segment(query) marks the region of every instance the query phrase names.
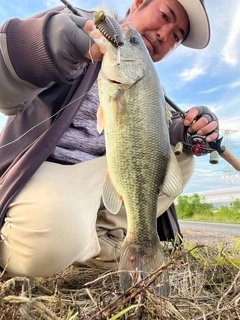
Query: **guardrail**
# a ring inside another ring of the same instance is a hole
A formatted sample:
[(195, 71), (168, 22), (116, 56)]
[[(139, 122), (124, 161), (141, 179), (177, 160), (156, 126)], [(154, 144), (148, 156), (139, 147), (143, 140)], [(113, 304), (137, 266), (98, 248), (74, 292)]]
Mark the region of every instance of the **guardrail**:
[[(198, 192), (195, 192), (196, 195), (197, 193), (200, 197), (204, 197), (205, 203), (217, 204), (224, 203), (230, 203), (237, 199), (240, 199), (240, 187), (237, 187), (233, 188), (229, 188), (214, 190)], [(195, 193), (187, 193), (183, 195), (191, 196)]]

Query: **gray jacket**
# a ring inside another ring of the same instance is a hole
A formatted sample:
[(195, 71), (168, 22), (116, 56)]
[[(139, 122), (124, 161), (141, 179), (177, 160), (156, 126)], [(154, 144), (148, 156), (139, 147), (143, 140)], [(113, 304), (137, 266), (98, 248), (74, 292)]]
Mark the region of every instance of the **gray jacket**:
[[(100, 68), (100, 63), (92, 63), (84, 57), (89, 44), (89, 37), (82, 31), (80, 40), (82, 52), (78, 52), (77, 60), (88, 63), (86, 70), (78, 69), (73, 53), (68, 51), (69, 43), (62, 42), (60, 52), (54, 52), (54, 38), (51, 34), (51, 18), (55, 15), (69, 11), (65, 8), (56, 6), (56, 8), (42, 12), (32, 17), (22, 20), (16, 18), (8, 20), (0, 26), (0, 41), (1, 45), (0, 58), (0, 112), (9, 115), (6, 125), (0, 135), (0, 227), (3, 222), (9, 204), (28, 181), (34, 173), (47, 158), (56, 145), (63, 133), (68, 127), (83, 101), (84, 95), (90, 88), (96, 79)], [(183, 139), (183, 128), (180, 117), (176, 113), (169, 128), (171, 144), (175, 144)], [(82, 17), (80, 28), (84, 25), (87, 18), (92, 18), (93, 13), (81, 10)], [(63, 108), (70, 102), (71, 108)], [(52, 39), (50, 47), (47, 39)], [(75, 97), (83, 97), (75, 101)]]

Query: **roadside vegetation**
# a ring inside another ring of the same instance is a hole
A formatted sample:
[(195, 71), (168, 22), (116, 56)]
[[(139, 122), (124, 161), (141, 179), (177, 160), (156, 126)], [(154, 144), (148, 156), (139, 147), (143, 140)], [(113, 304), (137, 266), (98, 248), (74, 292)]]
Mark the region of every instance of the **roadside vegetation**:
[(234, 200), (229, 206), (225, 205), (220, 205), (219, 207), (215, 207), (211, 204), (205, 203), (205, 199), (197, 194), (191, 195), (193, 196), (181, 195), (177, 198), (176, 205), (176, 209), (178, 218), (181, 219), (200, 221), (206, 221), (228, 223), (240, 223), (240, 199)]

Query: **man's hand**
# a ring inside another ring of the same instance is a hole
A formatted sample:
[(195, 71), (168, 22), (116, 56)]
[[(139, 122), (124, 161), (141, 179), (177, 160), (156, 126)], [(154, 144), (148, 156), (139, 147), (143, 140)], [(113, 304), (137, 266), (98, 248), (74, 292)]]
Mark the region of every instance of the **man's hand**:
[(195, 133), (195, 132), (200, 135), (205, 135), (206, 137), (206, 141), (211, 142), (218, 138), (219, 134), (218, 129), (218, 120), (215, 114), (209, 110), (209, 108), (202, 106), (198, 107), (194, 107), (189, 110), (186, 114), (182, 121), (184, 126), (189, 127), (188, 130), (189, 133)]
[(88, 33), (95, 28), (94, 22), (83, 17), (71, 14), (70, 15), (59, 13), (51, 16), (46, 25), (46, 43), (52, 59), (59, 68), (66, 79), (70, 80), (78, 77), (82, 73), (81, 64), (84, 63), (89, 62), (88, 58), (93, 61), (98, 61), (102, 59), (102, 53), (98, 47), (89, 36)]
[[(86, 57), (94, 61), (98, 61), (102, 60), (102, 57), (103, 55), (100, 50), (99, 46), (95, 43), (93, 43), (89, 49), (89, 50), (85, 56)], [(92, 31), (96, 30), (96, 27), (93, 21), (91, 20), (87, 20), (84, 26), (84, 31), (88, 34)]]
[[(102, 60), (102, 57), (103, 55), (100, 50), (98, 45), (96, 44), (89, 38), (89, 50), (86, 52), (85, 57), (93, 61), (98, 61)], [(93, 20), (88, 20), (84, 23), (83, 28), (83, 30), (87, 35), (92, 31), (96, 30), (96, 27)], [(69, 15), (69, 16), (74, 23), (78, 26), (82, 26), (81, 25), (80, 23), (82, 18), (78, 17), (80, 16), (73, 15)]]

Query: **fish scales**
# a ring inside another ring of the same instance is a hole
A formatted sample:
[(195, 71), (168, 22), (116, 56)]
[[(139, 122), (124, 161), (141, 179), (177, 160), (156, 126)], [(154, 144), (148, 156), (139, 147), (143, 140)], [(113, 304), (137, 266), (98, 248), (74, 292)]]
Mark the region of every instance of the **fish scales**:
[[(127, 234), (124, 243), (119, 265), (120, 275), (120, 286), (125, 290), (150, 272), (152, 272), (165, 262), (163, 250), (157, 232), (156, 218), (159, 189), (164, 183), (171, 158), (171, 152), (166, 115), (164, 94), (153, 63), (139, 33), (128, 24), (123, 26), (124, 45), (121, 49), (120, 65), (117, 58), (117, 49), (109, 43), (103, 45), (99, 40), (95, 40), (103, 50), (104, 55), (98, 79), (100, 106), (98, 112), (98, 127), (99, 133), (104, 128), (108, 169), (103, 189), (103, 200), (106, 207), (112, 213), (117, 213), (123, 201), (126, 209), (128, 224)], [(163, 284), (155, 288), (156, 294), (169, 295), (168, 274), (166, 270), (157, 282)]]
[[(108, 124), (105, 128), (105, 134), (108, 163), (108, 168), (113, 182), (116, 189), (123, 198), (128, 216), (128, 230), (136, 229), (132, 237), (136, 238), (136, 241), (142, 241), (142, 236), (146, 234), (150, 240), (152, 236), (149, 229), (154, 229), (156, 222), (156, 214), (157, 198), (160, 186), (163, 182), (169, 158), (169, 152), (170, 144), (168, 138), (164, 102), (162, 96), (158, 93), (162, 91), (156, 74), (151, 69), (146, 71), (145, 81), (139, 81), (133, 86), (121, 92), (124, 101), (127, 101), (126, 109), (121, 116), (126, 119), (118, 120), (120, 124), (116, 126), (116, 118), (112, 107), (108, 108), (104, 113), (105, 120)], [(100, 85), (105, 89), (112, 85), (107, 82)], [(110, 102), (102, 100), (101, 105), (105, 105)], [(135, 227), (136, 223), (138, 226), (137, 230)], [(156, 213), (150, 215), (149, 212)]]

